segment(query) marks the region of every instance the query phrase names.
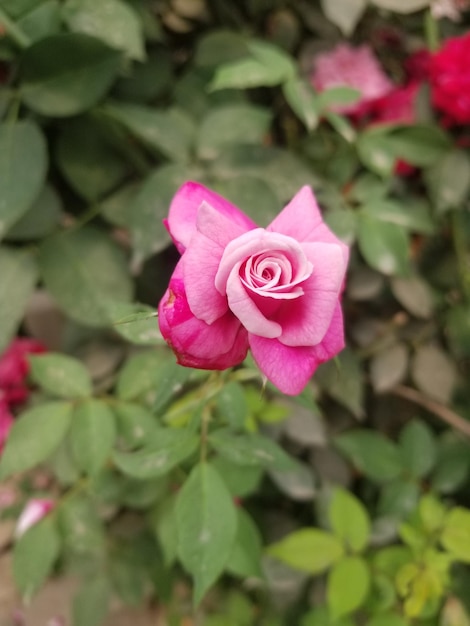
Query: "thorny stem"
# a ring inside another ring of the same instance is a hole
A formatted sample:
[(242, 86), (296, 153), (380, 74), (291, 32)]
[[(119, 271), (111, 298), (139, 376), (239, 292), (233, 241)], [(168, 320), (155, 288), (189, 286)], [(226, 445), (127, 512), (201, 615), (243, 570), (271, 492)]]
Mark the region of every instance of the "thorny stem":
[(432, 413), (453, 428), (470, 439), (470, 422), (462, 417), (446, 406), (425, 396), (417, 390), (403, 385), (399, 385), (391, 390), (392, 394), (408, 400), (422, 407)]

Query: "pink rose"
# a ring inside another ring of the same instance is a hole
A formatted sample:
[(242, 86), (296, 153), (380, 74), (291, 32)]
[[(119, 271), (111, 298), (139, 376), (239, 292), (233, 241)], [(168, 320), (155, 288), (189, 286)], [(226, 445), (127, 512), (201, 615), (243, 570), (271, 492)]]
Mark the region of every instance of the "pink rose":
[(249, 347), (258, 366), (265, 376), (287, 395), (299, 394), (319, 364), (334, 356), (344, 348), (343, 321), (340, 300), (348, 259), (348, 247), (337, 238), (324, 223), (310, 187), (303, 187), (266, 229), (260, 228), (231, 203), (198, 183), (188, 182), (179, 189), (172, 202), (166, 225), (182, 256), (174, 272), (167, 290), (159, 305), (159, 321), (161, 332), (176, 354), (180, 364), (205, 369), (225, 369), (243, 362)]
[(341, 86), (347, 86), (358, 90), (361, 94), (360, 100), (351, 104), (332, 107), (335, 112), (353, 114), (362, 114), (369, 103), (374, 100), (383, 96), (393, 89), (393, 84), (381, 67), (371, 48), (367, 44), (355, 48), (346, 43), (340, 43), (332, 50), (318, 54), (315, 59), (311, 78), (313, 86), (319, 91)]
[(31, 527), (37, 523), (42, 519), (54, 508), (55, 504), (53, 500), (49, 499), (41, 499), (38, 498), (29, 500), (19, 517), (16, 525), (15, 532), (16, 539), (20, 537)]

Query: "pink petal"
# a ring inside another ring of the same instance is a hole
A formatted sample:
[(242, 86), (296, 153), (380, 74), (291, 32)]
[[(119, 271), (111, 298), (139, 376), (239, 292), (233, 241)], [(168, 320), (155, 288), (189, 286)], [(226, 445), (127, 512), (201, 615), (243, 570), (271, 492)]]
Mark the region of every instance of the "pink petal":
[(282, 392), (288, 395), (296, 395), (300, 393), (308, 382), (319, 365), (337, 355), (344, 347), (343, 321), (341, 308), (339, 303), (336, 308), (329, 328), (322, 342), (316, 346), (308, 347), (292, 347), (284, 345), (277, 339), (268, 339), (250, 334), (249, 339), (250, 348), (254, 359), (262, 373)]
[(303, 243), (302, 247), (313, 266), (313, 273), (302, 284), (304, 295), (295, 300), (284, 303), (273, 316), (273, 320), (278, 322), (282, 327), (282, 334), (278, 339), (284, 344), (290, 346), (312, 346), (321, 342), (329, 328), (339, 297), (346, 269), (341, 248), (337, 245), (322, 243)]
[(290, 236), (300, 242), (314, 242), (333, 243), (339, 245), (342, 249), (346, 264), (347, 263), (349, 252), (348, 246), (341, 241), (323, 222), (321, 213), (315, 198), (309, 186), (303, 186), (291, 201), (267, 228), (267, 230), (281, 233)]
[(225, 216), (232, 222), (239, 225), (245, 230), (256, 227), (252, 220), (231, 203), (216, 193), (198, 183), (190, 181), (181, 186), (175, 195), (170, 206), (168, 219), (165, 223), (179, 251), (183, 252), (188, 246), (196, 230), (196, 221), (199, 207), (204, 202), (208, 203), (219, 213)]
[(219, 266), (225, 247), (234, 239), (246, 232), (242, 226), (233, 222), (204, 201), (199, 209), (197, 219), (197, 229), (191, 240), (191, 244), (183, 255), (183, 275), (189, 307), (195, 316), (210, 325), (228, 311), (227, 298), (216, 289), (215, 281)]
[[(182, 279), (173, 277), (167, 290), (159, 305), (159, 322), (161, 333), (177, 355), (178, 361), (182, 365), (207, 369), (224, 369), (238, 364), (244, 360), (248, 349), (247, 334), (237, 319), (229, 312), (210, 325), (196, 318), (189, 308), (184, 285)], [(177, 274), (181, 273), (178, 268)]]
[(15, 530), (15, 535), (18, 539), (22, 535), (32, 526), (39, 522), (50, 511), (54, 508), (55, 504), (53, 500), (47, 499), (32, 499), (27, 504), (23, 510), (17, 522)]
[(240, 279), (239, 274), (241, 263), (237, 263), (234, 267), (226, 285), (227, 291), (227, 298), (230, 309), (248, 331), (257, 335), (270, 338), (279, 337), (282, 332), (282, 327), (278, 323), (268, 320), (263, 314), (254, 299), (252, 294), (249, 294)]

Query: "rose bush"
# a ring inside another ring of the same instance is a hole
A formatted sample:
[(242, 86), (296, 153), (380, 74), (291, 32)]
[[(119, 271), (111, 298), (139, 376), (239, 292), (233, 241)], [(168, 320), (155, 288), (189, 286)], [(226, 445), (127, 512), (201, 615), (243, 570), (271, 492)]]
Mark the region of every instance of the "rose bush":
[(167, 226), (182, 256), (159, 307), (160, 327), (163, 335), (174, 350), (180, 364), (209, 369), (224, 369), (239, 364), (245, 357), (249, 348), (262, 373), (284, 393), (297, 394), (302, 390), (319, 364), (333, 357), (344, 348), (344, 335), (340, 297), (348, 260), (348, 247), (335, 236), (323, 221), (317, 204), (309, 187), (303, 187), (266, 229), (260, 228), (231, 203), (201, 185), (189, 182), (179, 189), (171, 205)]

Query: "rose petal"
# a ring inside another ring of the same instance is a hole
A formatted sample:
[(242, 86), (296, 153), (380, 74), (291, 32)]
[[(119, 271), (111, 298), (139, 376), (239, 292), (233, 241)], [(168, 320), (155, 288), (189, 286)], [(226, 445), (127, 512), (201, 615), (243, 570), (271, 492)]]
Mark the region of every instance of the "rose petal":
[(249, 343), (253, 358), (262, 372), (279, 390), (288, 395), (296, 395), (300, 393), (308, 382), (319, 365), (338, 354), (344, 347), (343, 323), (341, 307), (338, 303), (329, 328), (322, 342), (316, 346), (308, 347), (291, 347), (283, 344), (277, 339), (269, 339), (249, 334)]
[(198, 183), (190, 181), (181, 186), (175, 195), (170, 206), (168, 220), (165, 220), (165, 224), (178, 249), (182, 253), (188, 245), (196, 230), (196, 223), (199, 206), (205, 201), (216, 209), (218, 213), (225, 216), (234, 223), (240, 225), (244, 230), (255, 228), (256, 224), (247, 216), (231, 203), (213, 191)]
[(301, 284), (305, 294), (295, 300), (284, 303), (273, 316), (273, 320), (278, 322), (282, 328), (282, 333), (279, 339), (283, 344), (291, 346), (311, 346), (320, 343), (328, 330), (338, 301), (346, 269), (341, 248), (337, 245), (321, 243), (303, 243), (302, 247), (314, 268), (312, 275)]
[(278, 323), (268, 320), (263, 314), (254, 299), (252, 294), (249, 294), (240, 279), (239, 273), (241, 263), (237, 263), (233, 268), (226, 284), (228, 305), (233, 313), (240, 321), (249, 332), (265, 337), (273, 338), (281, 336), (282, 328)]
[[(210, 325), (196, 318), (190, 310), (186, 296), (184, 283), (181, 278), (173, 277), (167, 290), (159, 305), (159, 325), (163, 336), (175, 352), (179, 363), (187, 366), (208, 369), (224, 369), (238, 364), (244, 360), (248, 349), (247, 334), (237, 319), (229, 312)], [(177, 277), (181, 272), (178, 267), (175, 273)]]
[(273, 221), (267, 228), (268, 231), (278, 232), (289, 236), (300, 242), (318, 242), (338, 244), (341, 247), (346, 264), (347, 263), (349, 252), (348, 246), (341, 241), (323, 222), (321, 213), (313, 193), (309, 186), (303, 186), (291, 201)]
[(197, 224), (197, 229), (191, 240), (191, 244), (183, 255), (183, 274), (189, 306), (194, 315), (210, 325), (228, 311), (227, 298), (217, 290), (215, 284), (219, 265), (225, 249), (232, 239), (237, 238), (246, 231), (241, 226), (231, 221), (204, 201), (198, 211)]

